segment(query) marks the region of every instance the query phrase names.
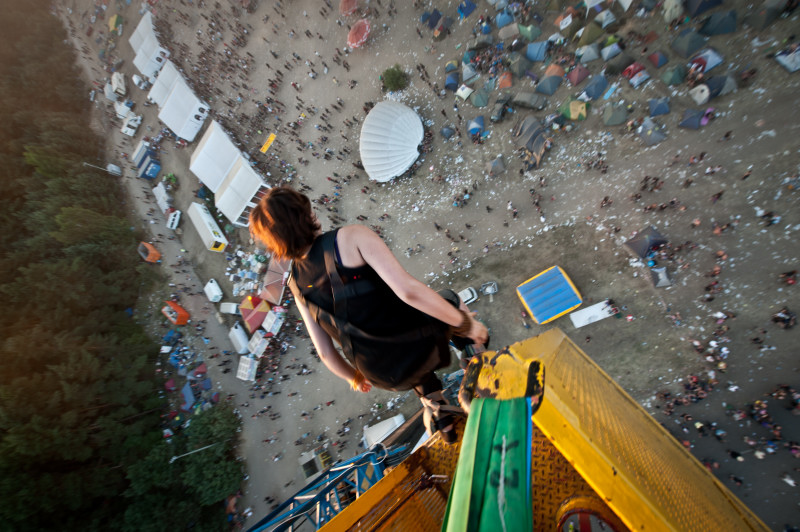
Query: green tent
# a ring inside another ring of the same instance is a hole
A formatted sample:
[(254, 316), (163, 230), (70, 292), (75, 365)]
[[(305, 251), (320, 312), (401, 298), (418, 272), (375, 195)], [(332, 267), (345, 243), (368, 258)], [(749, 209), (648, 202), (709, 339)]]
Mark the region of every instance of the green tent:
[(489, 91), (484, 88), (472, 92), (469, 97), (469, 100), (475, 107), (480, 108), (486, 107), (488, 105), (489, 97)]
[(684, 58), (688, 58), (703, 47), (708, 40), (691, 28), (687, 28), (680, 33), (671, 43), (671, 49)]
[(509, 60), (508, 68), (511, 73), (518, 78), (522, 78), (531, 67), (532, 63), (523, 55), (517, 52), (512, 52), (509, 56)]
[(508, 400), (476, 399), (472, 401), (454, 477), (441, 530), (445, 532), (495, 532), (499, 530), (518, 531), (534, 530), (531, 499), (532, 406), (529, 397)]
[(591, 22), (585, 26), (578, 42), (578, 46), (583, 46), (591, 44), (598, 40), (602, 36), (604, 32), (602, 28), (595, 22)]
[(536, 39), (540, 36), (542, 32), (540, 28), (533, 24), (526, 26), (519, 24), (518, 27), (520, 36), (530, 42), (534, 41)]
[(603, 112), (603, 121), (604, 125), (611, 126), (619, 125), (625, 123), (627, 120), (628, 114), (624, 105), (620, 104), (615, 104), (611, 105), (607, 105)]
[(570, 97), (570, 99), (563, 104), (559, 109), (560, 114), (570, 120), (585, 120), (589, 113), (590, 107), (589, 103), (578, 100), (574, 97)]
[(666, 85), (677, 85), (681, 84), (685, 80), (687, 73), (685, 66), (681, 64), (679, 64), (672, 67), (667, 70), (662, 74), (661, 79)]

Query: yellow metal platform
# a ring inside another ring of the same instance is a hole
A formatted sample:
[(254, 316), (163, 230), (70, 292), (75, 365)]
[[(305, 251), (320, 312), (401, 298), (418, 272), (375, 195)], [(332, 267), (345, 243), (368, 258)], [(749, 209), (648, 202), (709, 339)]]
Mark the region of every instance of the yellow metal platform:
[[(543, 377), (544, 395), (533, 415), (532, 474), (532, 506), (535, 531), (567, 530), (583, 517), (585, 523), (601, 521), (611, 530), (699, 531), (703, 530), (768, 531), (766, 525), (757, 517), (571, 341), (559, 329), (554, 329), (499, 351), (479, 354), (473, 362), (482, 364), (476, 387), (477, 395), (504, 398), (517, 397), (537, 388)], [(326, 532), (344, 530), (390, 530), (419, 532), (440, 530), (460, 443), (448, 446), (437, 435), (323, 527)]]

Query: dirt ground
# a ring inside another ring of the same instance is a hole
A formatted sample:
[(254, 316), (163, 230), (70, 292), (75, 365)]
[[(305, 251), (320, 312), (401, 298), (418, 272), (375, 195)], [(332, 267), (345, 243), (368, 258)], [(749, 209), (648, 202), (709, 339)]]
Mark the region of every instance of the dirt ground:
[[(493, 280), (501, 287), (492, 299), (484, 295), (472, 306), (491, 329), (493, 347), (508, 345), (557, 325), (573, 338), (601, 367), (675, 435), (692, 441), (695, 457), (717, 459), (722, 465), (715, 473), (773, 529), (800, 522), (795, 493), (779, 477), (797, 464), (785, 448), (759, 462), (748, 454), (743, 464), (728, 458), (728, 448), (751, 454), (742, 437), (768, 438), (766, 429), (727, 417), (730, 406), (741, 407), (771, 392), (779, 382), (799, 387), (796, 331), (780, 331), (769, 319), (784, 304), (797, 311), (797, 290), (777, 282), (778, 273), (798, 268), (798, 196), (785, 182), (800, 170), (797, 95), (800, 80), (766, 57), (798, 27), (796, 14), (759, 33), (744, 29), (709, 41), (726, 58), (719, 71), (759, 70), (752, 84), (711, 102), (718, 117), (699, 132), (677, 128), (684, 109), (693, 107), (685, 86), (667, 87), (657, 78), (661, 73), (645, 62), (654, 79), (636, 91), (623, 82), (613, 99), (635, 104), (632, 116), (646, 115), (647, 99), (669, 95), (672, 112), (656, 119), (665, 125), (668, 139), (653, 147), (644, 147), (634, 134), (601, 125), (603, 99), (593, 103), (591, 116), (568, 133), (557, 133), (540, 169), (521, 174), (508, 131), (525, 110), (487, 127), (492, 133), (482, 146), (434, 135), (433, 146), (416, 175), (385, 184), (369, 183), (363, 173), (342, 187), (337, 213), (353, 223), (359, 214), (380, 227), (385, 239), (411, 273), (435, 288), (474, 286)], [(322, 109), (341, 97), (346, 111), (332, 113), (331, 147), (353, 151), (341, 161), (325, 161), (297, 151), (282, 134), (271, 153), (299, 168), (293, 182), (312, 186), (311, 197), (334, 193), (327, 176), (352, 174), (359, 128), (340, 125), (345, 117), (363, 118), (362, 102), (394, 98), (414, 108), (433, 131), (489, 112), (451, 97), (439, 98), (416, 73), (415, 65), (424, 64), (434, 82), (443, 83), (445, 61), (461, 56), (479, 14), (495, 14), (485, 1), (443, 41), (433, 42), (427, 27), (416, 33), (420, 13), (433, 7), (453, 16), (458, 2), (396, 3), (396, 16), (387, 15), (388, 2), (368, 4), (379, 11), (368, 44), (349, 53), (350, 73), (331, 61), (335, 47), (344, 48), (349, 18), (337, 25), (335, 8), (326, 18), (318, 13), (325, 3), (299, 0), (278, 4), (261, 0), (254, 14), (241, 13), (235, 20), (249, 28), (248, 45), (235, 51), (256, 57), (245, 78), (252, 91), (232, 107), (223, 102), (242, 93), (218, 71), (186, 74), (208, 76), (225, 94), (211, 102), (216, 117), (225, 117), (253, 155), (267, 133), (297, 116), (291, 81), (301, 83), (304, 102)], [(211, 365), (211, 374), (222, 392), (234, 393), (244, 419), (241, 450), (249, 474), (242, 508), (252, 507), (255, 519), (268, 513), (265, 495), (282, 500), (303, 485), (298, 458), (322, 432), (334, 440), (345, 419), (353, 419), (342, 458), (353, 456), (362, 426), (389, 414), (387, 407), (398, 394), (377, 391), (356, 396), (310, 355), (308, 341), (296, 334), (285, 363), (306, 363), (316, 372), (281, 383), (281, 396), (251, 399), (247, 384)], [(628, 319), (608, 319), (577, 330), (566, 317), (542, 327), (524, 319), (515, 286), (554, 264), (563, 267), (584, 296), (584, 305), (613, 297)], [(187, 65), (199, 65), (200, 44), (209, 39), (207, 16), (220, 15), (228, 26), (234, 21), (230, 5), (167, 1), (156, 4), (155, 19), (170, 25), (175, 45), (170, 48)], [(204, 250), (190, 224), (185, 221), (178, 241), (161, 240), (166, 265), (182, 254), (194, 264), (188, 275), (162, 267), (174, 282), (201, 284), (216, 277), (231, 300), (225, 256)], [(678, 260), (665, 262), (675, 284), (655, 289), (645, 268), (633, 265), (622, 243), (651, 223), (675, 245), (691, 241), (697, 247), (677, 253)], [(288, 109), (281, 122), (270, 118), (255, 132), (242, 117), (254, 113), (255, 101), (263, 99), (276, 65), (292, 59), (291, 52), (314, 62), (327, 61), (331, 71), (312, 80), (302, 62), (286, 73), (277, 97)], [(89, 82), (106, 78), (96, 59), (99, 44), (85, 37), (91, 0), (58, 1), (59, 14), (74, 28), (73, 38)], [(688, 374), (707, 377), (710, 371), (720, 383), (708, 399), (664, 417), (654, 395), (659, 391), (680, 392)], [(146, 118), (136, 140), (123, 139), (105, 101), (97, 101), (97, 125), (109, 135), (107, 160), (119, 163), (119, 152), (129, 152), (141, 135), (159, 130), (156, 107), (136, 107)], [(709, 341), (716, 326), (711, 313), (731, 310), (728, 370), (722, 374), (693, 351), (689, 339)], [(164, 173), (174, 172), (181, 181), (173, 203), (185, 212), (200, 184), (187, 168), (193, 146), (179, 150), (165, 143)], [(168, 233), (160, 216), (149, 216), (151, 183), (126, 177), (132, 214), (155, 236)], [(667, 51), (671, 65), (682, 60), (669, 50), (670, 35), (659, 13), (635, 18), (632, 10), (618, 34), (657, 32), (661, 37), (647, 47)], [(193, 314), (209, 320), (205, 333), (220, 350), (228, 347), (226, 323), (218, 324), (204, 296), (188, 296), (185, 302)], [(682, 434), (678, 414), (687, 412), (704, 421), (716, 421), (729, 432), (728, 442)], [(122, 71), (135, 74), (128, 37), (139, 21), (138, 5), (108, 8), (125, 17), (125, 32), (114, 53), (125, 60)], [(411, 75), (411, 86), (400, 94), (382, 95), (378, 75), (397, 62)], [(729, 253), (719, 277), (723, 290), (710, 303), (702, 299), (718, 249)], [(771, 400), (770, 412), (784, 427), (784, 441), (800, 441), (797, 421)], [(663, 179), (661, 190), (643, 192), (639, 202), (630, 200), (645, 175)], [(484, 164), (504, 154), (508, 172), (490, 178)], [(565, 83), (550, 99), (545, 116), (576, 90)], [(414, 413), (418, 401), (403, 394), (391, 412)], [(587, 167), (586, 161), (600, 150), (609, 166), (607, 174)], [(759, 209), (779, 213), (782, 222), (767, 229), (756, 214)], [(319, 118), (309, 118), (300, 135), (317, 143)], [(557, 12), (542, 10), (544, 37), (551, 34)], [(251, 415), (268, 404), (282, 417), (274, 421)], [(467, 188), (473, 196), (465, 207), (452, 207), (453, 197)], [(233, 241), (247, 251), (256, 248), (243, 229)], [(232, 33), (224, 26), (214, 49), (222, 54)], [(677, 206), (645, 213), (642, 206), (674, 200)], [(531, 205), (531, 189), (542, 195), (542, 215)], [(749, 341), (766, 327), (765, 351)], [(719, 235), (711, 233), (714, 222), (735, 226)], [(702, 164), (688, 166), (689, 156), (708, 153)], [(513, 90), (532, 90), (532, 82), (515, 80)], [(131, 87), (133, 99), (141, 105), (146, 94)], [(271, 183), (283, 176), (274, 160)], [(749, 8), (742, 2), (730, 2), (742, 15)], [(595, 74), (604, 66), (598, 61), (586, 65)], [(300, 447), (291, 443), (307, 432), (311, 434)], [(311, 160), (308, 166), (296, 165), (298, 154)], [(510, 200), (519, 212), (515, 220), (506, 206)], [(722, 166), (714, 175), (703, 175), (706, 167)], [(638, 57), (643, 47), (631, 45), (628, 51)], [(324, 38), (302, 36), (305, 27)], [(402, 252), (419, 244), (422, 249), (407, 256)], [(444, 237), (444, 227), (458, 240), (454, 243)], [(713, 204), (709, 198), (722, 190), (724, 196)], [(303, 411), (314, 414), (308, 422), (299, 417)], [(312, 409), (333, 399), (335, 406)], [(105, 28), (104, 20), (96, 21), (96, 32)], [(745, 479), (736, 487), (729, 475)], [(614, 203), (601, 209), (605, 195)], [(732, 140), (719, 141), (728, 130)], [(150, 308), (157, 317), (156, 298)]]

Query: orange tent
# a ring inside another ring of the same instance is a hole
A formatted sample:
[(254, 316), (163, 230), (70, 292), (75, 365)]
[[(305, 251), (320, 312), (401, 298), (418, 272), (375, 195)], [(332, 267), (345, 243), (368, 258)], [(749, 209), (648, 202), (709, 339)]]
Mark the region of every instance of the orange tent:
[(354, 13), (357, 9), (357, 0), (340, 0), (339, 11), (340, 9), (340, 14), (345, 15), (350, 15)]
[(507, 88), (512, 86), (512, 77), (510, 72), (506, 71), (498, 76), (496, 88), (501, 89)]
[(138, 248), (138, 252), (142, 259), (150, 263), (156, 263), (160, 261), (161, 255), (159, 251), (152, 245), (146, 242), (140, 242)]
[(347, 41), (347, 45), (352, 48), (357, 48), (363, 45), (366, 41), (370, 32), (370, 25), (368, 19), (361, 19), (354, 24), (348, 35)]
[(560, 66), (556, 64), (550, 64), (545, 71), (544, 77), (553, 76), (563, 77), (565, 73), (564, 69)]
[(259, 297), (250, 295), (243, 300), (239, 307), (242, 318), (249, 333), (252, 334), (261, 326), (270, 310), (270, 305)]
[(161, 310), (162, 314), (164, 314), (170, 322), (176, 325), (183, 325), (188, 323), (190, 316), (189, 312), (173, 301), (165, 301), (166, 305)]

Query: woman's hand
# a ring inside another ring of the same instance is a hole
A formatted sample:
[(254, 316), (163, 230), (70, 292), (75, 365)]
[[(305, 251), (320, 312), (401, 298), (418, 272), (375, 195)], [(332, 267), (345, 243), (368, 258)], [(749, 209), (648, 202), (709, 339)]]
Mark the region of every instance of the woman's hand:
[(475, 319), (477, 312), (469, 312), (472, 326), (471, 327), (468, 336), (474, 343), (484, 345), (488, 340), (489, 336), (487, 327), (479, 321)]
[(372, 385), (364, 376), (360, 371), (356, 370), (354, 376), (347, 381), (350, 383), (352, 389), (359, 392), (366, 393), (370, 391), (372, 387)]

